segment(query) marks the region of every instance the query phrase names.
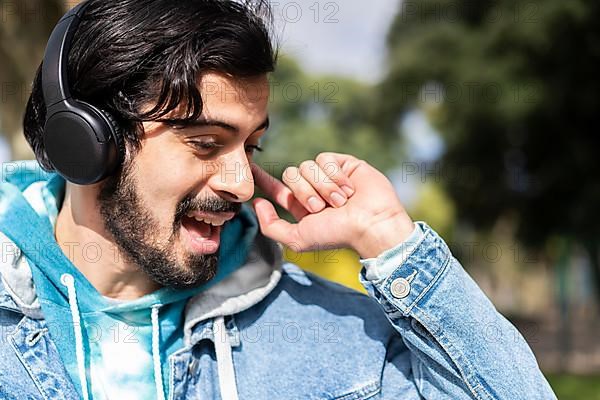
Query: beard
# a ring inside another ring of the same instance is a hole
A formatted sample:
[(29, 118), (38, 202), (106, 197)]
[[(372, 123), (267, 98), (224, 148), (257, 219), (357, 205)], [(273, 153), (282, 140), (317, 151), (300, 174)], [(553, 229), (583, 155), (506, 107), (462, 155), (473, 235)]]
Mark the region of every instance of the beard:
[(126, 259), (136, 265), (156, 283), (164, 287), (183, 289), (197, 287), (213, 279), (217, 272), (219, 255), (218, 251), (213, 254), (186, 254), (182, 262), (178, 260), (176, 246), (181, 230), (182, 218), (192, 211), (220, 212), (230, 212), (239, 213), (242, 204), (228, 202), (218, 197), (196, 200), (188, 195), (177, 205), (169, 237), (166, 241), (158, 239), (157, 234), (164, 231), (157, 220), (143, 203), (137, 189), (137, 182), (133, 173), (132, 163), (130, 162), (122, 166), (119, 173), (106, 179), (98, 195), (98, 202), (105, 227)]

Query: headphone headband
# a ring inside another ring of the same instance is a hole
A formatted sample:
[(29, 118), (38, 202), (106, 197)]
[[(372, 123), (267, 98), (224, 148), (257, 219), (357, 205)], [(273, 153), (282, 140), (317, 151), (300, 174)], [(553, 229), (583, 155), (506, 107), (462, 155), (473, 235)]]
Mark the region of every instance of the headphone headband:
[(67, 67), (67, 62), (73, 36), (81, 20), (81, 17), (88, 5), (88, 1), (83, 1), (65, 14), (59, 21), (51, 34), (45, 52), (44, 61), (42, 69), (43, 92), (47, 110), (59, 103), (63, 102), (71, 97), (68, 80)]
[(43, 133), (44, 149), (47, 159), (56, 172), (72, 183), (83, 185), (96, 183), (110, 175), (120, 166), (125, 153), (125, 146), (118, 123), (110, 113), (82, 100), (71, 98), (68, 77), (68, 57), (73, 37), (89, 1), (84, 1), (63, 16), (51, 34), (44, 57), (42, 69), (42, 86), (46, 107), (46, 120)]

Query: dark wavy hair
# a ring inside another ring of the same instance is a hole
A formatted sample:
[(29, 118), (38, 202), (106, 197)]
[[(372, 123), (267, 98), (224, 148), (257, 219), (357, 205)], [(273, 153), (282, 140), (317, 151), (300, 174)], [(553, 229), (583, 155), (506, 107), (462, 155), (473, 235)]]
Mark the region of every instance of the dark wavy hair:
[[(273, 46), (271, 9), (267, 0), (86, 0), (90, 3), (75, 34), (68, 60), (68, 77), (73, 96), (112, 113), (122, 129), (125, 141), (131, 151), (138, 151), (143, 130), (141, 122), (160, 119), (176, 109), (184, 111), (177, 117), (185, 122), (197, 119), (202, 112), (203, 105), (198, 83), (199, 75), (209, 71), (222, 73), (238, 78), (258, 76), (274, 71), (278, 51)], [(42, 137), (46, 114), (40, 65), (36, 74), (24, 118), (24, 133), (40, 164), (47, 170), (53, 170), (45, 151)], [(149, 104), (155, 105), (150, 109), (142, 109)]]

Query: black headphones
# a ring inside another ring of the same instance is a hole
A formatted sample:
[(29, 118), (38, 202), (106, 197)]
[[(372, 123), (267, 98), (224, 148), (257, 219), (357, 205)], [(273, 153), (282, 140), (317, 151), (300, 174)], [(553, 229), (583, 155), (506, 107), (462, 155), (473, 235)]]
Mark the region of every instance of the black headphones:
[(64, 15), (52, 32), (45, 51), (42, 73), (43, 92), (47, 109), (43, 137), (47, 157), (57, 173), (72, 183), (86, 185), (98, 182), (112, 174), (122, 162), (125, 152), (124, 142), (119, 126), (110, 114), (88, 103), (72, 98), (68, 84), (67, 61), (72, 39), (88, 3), (84, 1)]

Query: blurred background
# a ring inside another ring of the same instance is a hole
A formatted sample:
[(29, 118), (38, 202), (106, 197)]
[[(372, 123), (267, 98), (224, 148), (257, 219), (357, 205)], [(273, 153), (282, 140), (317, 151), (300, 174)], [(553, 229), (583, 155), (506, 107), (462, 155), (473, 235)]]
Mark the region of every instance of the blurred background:
[[(366, 160), (387, 174), (414, 220), (424, 220), (445, 238), (456, 256), (496, 305), (522, 331), (560, 399), (600, 399), (600, 164), (596, 155), (600, 148), (597, 116), (600, 112), (600, 2), (593, 0), (372, 0), (368, 2), (315, 0), (295, 1), (272, 1), (281, 56), (278, 70), (272, 77), (272, 127), (257, 161), (278, 175), (288, 166), (316, 156), (321, 151), (346, 152)], [(66, 9), (78, 1), (52, 0), (0, 0), (0, 162), (32, 157), (21, 131), (21, 121), (31, 82), (52, 27)], [(358, 257), (349, 250), (336, 250), (299, 254), (289, 248), (285, 257), (309, 270), (360, 290)]]

